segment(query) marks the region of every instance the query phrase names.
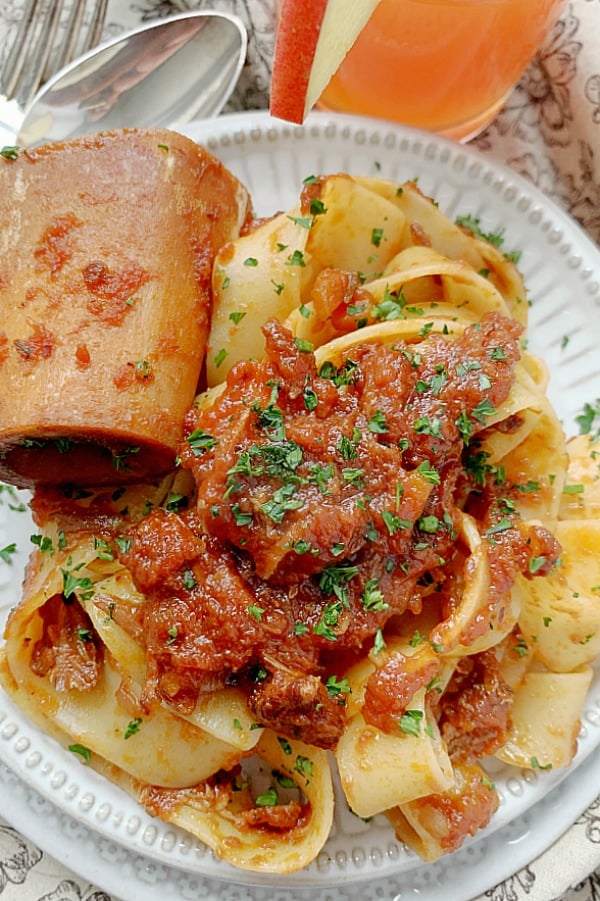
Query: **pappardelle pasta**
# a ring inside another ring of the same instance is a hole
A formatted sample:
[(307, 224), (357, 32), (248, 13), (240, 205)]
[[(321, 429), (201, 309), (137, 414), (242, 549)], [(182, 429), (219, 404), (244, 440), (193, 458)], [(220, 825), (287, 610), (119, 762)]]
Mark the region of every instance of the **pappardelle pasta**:
[(576, 751), (580, 715), (600, 645), (600, 529), (597, 450), (586, 435), (568, 442), (547, 395), (544, 364), (526, 349), (527, 294), (515, 263), (476, 229), (452, 223), (414, 184), (338, 175), (306, 179), (297, 208), (260, 223), (220, 251), (213, 270), (214, 304), (207, 355), (207, 386), (187, 415), (177, 470), (158, 483), (115, 488), (37, 489), (31, 504), (38, 530), (20, 604), (10, 616), (0, 659), (1, 684), (33, 721), (138, 799), (150, 813), (187, 830), (235, 866), (266, 872), (290, 873), (312, 862), (328, 837), (334, 812), (333, 769), (351, 809), (361, 818), (385, 814), (399, 839), (428, 862), (452, 851), (490, 822), (499, 798), (485, 764), (492, 757), (521, 768), (568, 767)]

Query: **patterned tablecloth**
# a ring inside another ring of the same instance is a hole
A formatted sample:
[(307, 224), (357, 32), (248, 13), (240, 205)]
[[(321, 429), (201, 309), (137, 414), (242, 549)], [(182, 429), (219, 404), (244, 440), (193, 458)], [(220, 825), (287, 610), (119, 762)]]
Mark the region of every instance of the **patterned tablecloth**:
[[(483, 155), (512, 167), (573, 216), (596, 242), (600, 244), (600, 0), (571, 0), (540, 53), (520, 81), (497, 119), (473, 143)], [(600, 897), (600, 796), (551, 848), (503, 883), (486, 891), (479, 901), (598, 901)], [(250, 38), (247, 63), (237, 88), (226, 110), (260, 109), (268, 106), (269, 75), (273, 44), (273, 0), (110, 0), (106, 31), (107, 38), (140, 21), (167, 15), (175, 9), (212, 8), (236, 13), (248, 26)], [(11, 812), (5, 809), (0, 817), (0, 896), (6, 901), (110, 901), (110, 896), (65, 868), (9, 825)], [(0, 0), (0, 67), (6, 51), (6, 35), (14, 29), (26, 0)], [(132, 896), (123, 888), (123, 898), (129, 900)], [(600, 323), (592, 324), (600, 336)], [(0, 97), (0, 125), (3, 119)]]

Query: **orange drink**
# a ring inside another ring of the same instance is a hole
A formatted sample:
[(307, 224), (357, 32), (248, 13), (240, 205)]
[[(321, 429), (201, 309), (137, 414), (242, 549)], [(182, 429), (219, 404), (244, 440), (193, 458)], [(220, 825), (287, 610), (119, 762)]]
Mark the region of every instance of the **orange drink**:
[(355, 113), (393, 120), (430, 130), (462, 140), (472, 137), (491, 121), (542, 43), (564, 4), (564, 0), (381, 0), (372, 17), (321, 97), (317, 106), (330, 111)]

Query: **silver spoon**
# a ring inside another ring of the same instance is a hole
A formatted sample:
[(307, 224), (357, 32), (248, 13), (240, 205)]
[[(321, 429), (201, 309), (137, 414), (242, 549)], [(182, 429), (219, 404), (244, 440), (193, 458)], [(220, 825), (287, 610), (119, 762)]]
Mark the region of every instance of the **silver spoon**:
[(211, 11), (200, 11), (171, 16), (125, 33), (97, 47), (71, 63), (49, 80), (27, 108), (15, 142), (22, 147), (64, 139), (77, 135), (124, 127), (170, 127), (218, 114), (233, 91), (244, 63), (247, 46), (247, 33), (241, 20), (233, 15)]

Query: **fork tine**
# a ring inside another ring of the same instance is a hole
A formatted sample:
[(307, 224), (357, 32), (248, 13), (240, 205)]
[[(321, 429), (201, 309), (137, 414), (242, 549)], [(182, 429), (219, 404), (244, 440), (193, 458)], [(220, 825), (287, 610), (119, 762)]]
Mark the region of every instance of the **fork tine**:
[(53, 74), (61, 69), (77, 55), (85, 53), (99, 43), (101, 39), (108, 0), (95, 0), (91, 14), (90, 21), (85, 38), (79, 47), (78, 44), (83, 28), (86, 10), (86, 2), (74, 2), (71, 13), (59, 51), (54, 58), (49, 60), (45, 70), (43, 80), (45, 81)]
[[(20, 26), (0, 77), (0, 94), (16, 99), (20, 106), (27, 106), (43, 82), (64, 66), (79, 53), (83, 53), (100, 43), (108, 0), (94, 0), (89, 26), (84, 27), (87, 0), (72, 0), (64, 34), (58, 49), (54, 45), (65, 0), (27, 0)], [(83, 32), (85, 37), (81, 47), (77, 46)]]
[(44, 6), (42, 2), (34, 3), (28, 33), (21, 52), (17, 60), (6, 87), (7, 96), (14, 95), (18, 102), (25, 106), (34, 95), (39, 87), (50, 54), (65, 0), (55, 0)]
[(2, 73), (2, 93), (9, 97), (12, 95), (22, 67), (23, 58), (34, 32), (34, 23), (43, 6), (43, 0), (29, 0), (23, 12), (23, 16), (13, 43), (4, 65)]
[[(61, 69), (74, 55), (76, 51), (78, 37), (82, 26), (85, 10), (85, 2), (74, 2), (73, 7), (73, 12), (70, 17), (60, 48), (53, 61), (54, 65), (54, 71)], [(48, 79), (52, 73), (48, 60), (44, 73), (44, 80)]]
[(96, 0), (88, 34), (84, 43), (84, 47), (82, 52), (86, 52), (99, 43), (102, 37), (102, 33), (106, 12), (108, 0)]

